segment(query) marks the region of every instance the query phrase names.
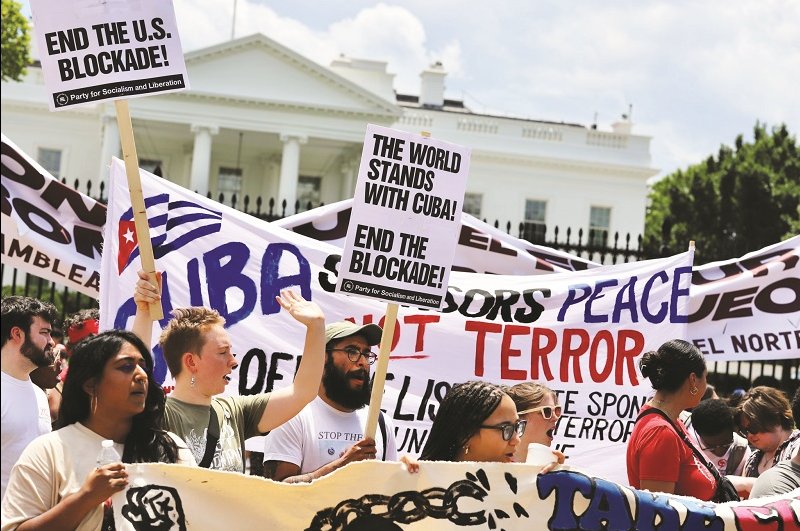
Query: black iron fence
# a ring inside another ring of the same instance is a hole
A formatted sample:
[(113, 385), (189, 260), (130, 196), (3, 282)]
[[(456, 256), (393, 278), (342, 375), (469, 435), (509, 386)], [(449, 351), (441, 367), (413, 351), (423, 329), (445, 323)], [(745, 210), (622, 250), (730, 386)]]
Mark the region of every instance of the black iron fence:
[[(539, 223), (533, 231), (530, 224), (519, 223), (516, 231), (512, 231), (512, 223), (495, 220), (492, 226), (526, 241), (564, 251), (588, 260), (604, 264), (611, 264), (655, 258), (644, 250), (641, 235), (634, 237), (627, 233), (623, 238), (616, 231), (608, 244), (608, 231), (588, 230), (567, 228), (563, 233), (559, 227), (553, 227), (551, 240), (546, 239), (547, 227)], [(800, 376), (800, 360), (767, 360), (748, 362), (712, 362), (709, 367), (709, 382), (714, 384), (722, 394), (729, 394), (736, 388), (748, 388), (752, 382), (761, 380), (769, 382), (792, 394), (797, 387)], [(32, 296), (55, 303), (63, 317), (80, 309), (98, 306), (98, 302), (87, 296), (30, 274), (26, 274), (11, 267), (7, 284), (5, 265), (0, 267), (0, 276), (3, 280), (2, 295), (12, 294)], [(215, 197), (209, 192), (207, 197), (260, 219), (270, 222), (319, 206), (309, 202), (304, 205), (298, 200), (290, 207), (286, 200), (279, 202), (272, 198), (265, 200), (259, 196), (253, 199), (248, 195), (243, 196), (219, 194)], [(84, 187), (85, 193), (102, 203), (106, 202), (105, 183), (101, 182), (96, 193), (91, 181), (87, 181)], [(74, 188), (79, 189), (79, 181), (75, 179)], [(67, 184), (66, 178), (62, 178), (62, 182)]]

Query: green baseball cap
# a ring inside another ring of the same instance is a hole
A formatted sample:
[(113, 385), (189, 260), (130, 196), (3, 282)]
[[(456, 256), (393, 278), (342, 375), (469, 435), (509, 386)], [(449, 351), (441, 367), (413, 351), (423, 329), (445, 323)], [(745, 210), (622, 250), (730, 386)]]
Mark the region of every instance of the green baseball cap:
[(355, 335), (360, 335), (365, 338), (369, 346), (377, 345), (380, 343), (382, 335), (382, 328), (375, 324), (369, 324), (360, 326), (348, 321), (341, 321), (327, 325), (325, 331), (326, 344), (335, 339), (341, 339)]

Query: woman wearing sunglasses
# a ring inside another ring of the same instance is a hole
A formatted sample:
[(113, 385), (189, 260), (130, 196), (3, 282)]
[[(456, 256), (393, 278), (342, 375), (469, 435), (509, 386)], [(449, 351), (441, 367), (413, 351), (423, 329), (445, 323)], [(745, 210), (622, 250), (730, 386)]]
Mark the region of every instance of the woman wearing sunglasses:
[(707, 370), (704, 358), (696, 347), (684, 340), (672, 340), (663, 344), (658, 350), (645, 353), (639, 363), (642, 375), (649, 379), (656, 394), (641, 410), (627, 445), (627, 469), (630, 485), (638, 489), (692, 496), (705, 501), (711, 500), (716, 490), (716, 481), (708, 468), (696, 458), (692, 450), (685, 441), (687, 437), (685, 427), (678, 417), (684, 409), (697, 407), (705, 391)]
[[(523, 382), (506, 389), (506, 393), (511, 397), (517, 407), (517, 412), (521, 419), (527, 421), (527, 427), (521, 438), (521, 442), (516, 454), (516, 461), (525, 462), (527, 458), (528, 444), (535, 443), (551, 446), (555, 429), (562, 412), (562, 406), (557, 404), (557, 395), (544, 385), (534, 382)], [(564, 463), (565, 456), (559, 451), (553, 451), (560, 463)]]
[(519, 419), (514, 402), (501, 387), (487, 382), (477, 381), (470, 381), (453, 386), (441, 402), (425, 445), (420, 456), (420, 460), (453, 461), (501, 462), (516, 462), (516, 454), (521, 438), (525, 433), (526, 421)]
[(756, 477), (781, 461), (790, 459), (797, 454), (800, 447), (800, 430), (794, 428), (795, 424), (793, 414), (788, 400), (780, 390), (765, 386), (758, 386), (749, 390), (738, 405), (735, 416), (741, 435), (747, 438), (748, 442), (756, 449), (745, 464), (744, 473), (745, 477)]

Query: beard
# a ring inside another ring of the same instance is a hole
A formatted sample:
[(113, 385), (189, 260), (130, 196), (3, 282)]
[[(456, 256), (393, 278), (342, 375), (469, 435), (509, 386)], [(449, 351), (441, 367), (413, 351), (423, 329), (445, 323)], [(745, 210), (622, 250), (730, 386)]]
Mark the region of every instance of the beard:
[(46, 345), (44, 349), (39, 348), (32, 343), (27, 335), (25, 341), (20, 348), (21, 354), (30, 360), (35, 365), (38, 367), (42, 367), (52, 365), (55, 359), (52, 348), (50, 344)]
[[(369, 404), (371, 392), (371, 383), (369, 379), (369, 372), (362, 369), (358, 369), (346, 374), (342, 372), (333, 364), (332, 357), (328, 356), (326, 360), (322, 379), (322, 383), (329, 399), (346, 408), (354, 410), (360, 409)], [(352, 389), (350, 382), (356, 374), (363, 378), (363, 383), (360, 389)]]

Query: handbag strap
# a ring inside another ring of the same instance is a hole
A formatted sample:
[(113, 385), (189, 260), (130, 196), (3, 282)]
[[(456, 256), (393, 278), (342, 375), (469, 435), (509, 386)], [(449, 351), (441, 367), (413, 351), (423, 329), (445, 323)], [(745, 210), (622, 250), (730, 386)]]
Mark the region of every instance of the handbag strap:
[(637, 422), (644, 417), (648, 415), (655, 414), (660, 416), (666, 420), (684, 442), (692, 451), (695, 456), (709, 471), (718, 485), (722, 482), (722, 476), (716, 468), (692, 443), (684, 432), (680, 430), (664, 412), (657, 408), (652, 408), (639, 413), (637, 418)]
[(210, 409), (210, 416), (209, 423), (206, 435), (206, 447), (203, 457), (198, 466), (204, 468), (209, 468), (211, 464), (219, 437), (220, 432), (220, 428), (217, 414), (212, 402)]

